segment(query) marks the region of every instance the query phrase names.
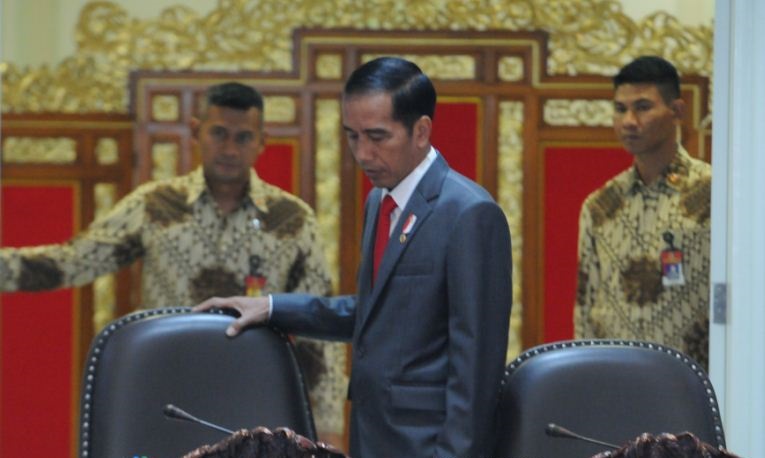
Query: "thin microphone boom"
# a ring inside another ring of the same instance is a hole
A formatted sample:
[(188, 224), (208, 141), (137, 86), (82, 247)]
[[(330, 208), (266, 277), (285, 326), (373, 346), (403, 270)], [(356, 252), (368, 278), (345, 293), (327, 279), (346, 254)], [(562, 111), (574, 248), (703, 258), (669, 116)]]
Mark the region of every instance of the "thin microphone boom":
[(164, 415), (168, 418), (182, 420), (200, 424), (219, 431), (228, 434), (233, 434), (234, 431), (197, 418), (183, 410), (171, 404), (167, 404), (163, 409)]
[(577, 434), (567, 429), (550, 422), (545, 429), (546, 434), (551, 437), (575, 439), (615, 449), (621, 448), (619, 446), (609, 443), (601, 441)]

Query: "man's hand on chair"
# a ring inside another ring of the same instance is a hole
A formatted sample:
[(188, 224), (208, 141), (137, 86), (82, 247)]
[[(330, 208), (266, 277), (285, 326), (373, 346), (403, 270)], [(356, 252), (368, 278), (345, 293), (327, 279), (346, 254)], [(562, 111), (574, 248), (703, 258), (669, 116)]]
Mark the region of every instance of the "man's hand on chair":
[(194, 313), (214, 309), (223, 309), (238, 312), (240, 316), (230, 324), (226, 330), (226, 334), (231, 337), (238, 335), (244, 328), (268, 321), (270, 310), (270, 302), (267, 296), (260, 297), (234, 296), (235, 297), (222, 298), (216, 297), (210, 298), (193, 308)]

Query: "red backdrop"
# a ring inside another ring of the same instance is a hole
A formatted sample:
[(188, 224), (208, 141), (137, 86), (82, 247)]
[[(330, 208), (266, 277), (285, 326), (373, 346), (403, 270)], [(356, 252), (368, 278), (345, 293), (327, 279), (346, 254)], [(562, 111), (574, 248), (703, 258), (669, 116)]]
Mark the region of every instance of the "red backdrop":
[[(0, 443), (0, 457), (54, 457), (68, 456), (72, 446), (71, 440), (76, 422), (76, 414), (72, 411), (77, 402), (73, 366), (73, 333), (75, 328), (74, 299), (73, 290), (68, 289), (50, 292), (2, 294), (0, 314), (2, 355), (0, 382), (0, 428), (2, 432)], [(2, 190), (2, 246), (18, 246), (60, 242), (72, 237), (78, 198), (75, 185), (49, 186), (19, 186), (3, 185)]]
[(293, 158), (297, 156), (295, 147), (290, 143), (269, 143), (256, 162), (255, 167), (260, 178), (285, 190), (292, 193), (297, 194), (296, 183), (296, 174), (297, 166)]
[(581, 205), (588, 194), (603, 185), (607, 180), (631, 165), (632, 157), (620, 148), (569, 146), (549, 147), (544, 150), (544, 302), (544, 340), (548, 342), (573, 338), (573, 306), (576, 293), (578, 222)]

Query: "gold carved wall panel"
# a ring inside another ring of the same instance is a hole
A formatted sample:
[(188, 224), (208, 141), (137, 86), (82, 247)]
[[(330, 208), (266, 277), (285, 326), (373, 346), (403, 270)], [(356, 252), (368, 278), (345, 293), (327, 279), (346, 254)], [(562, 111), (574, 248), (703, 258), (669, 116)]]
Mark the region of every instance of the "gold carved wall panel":
[[(112, 274), (102, 276), (96, 279), (93, 285), (94, 306), (93, 315), (93, 328), (96, 333), (112, 320), (116, 318), (115, 314), (117, 307), (116, 276)], [(114, 206), (117, 202), (117, 191), (116, 186), (112, 183), (97, 183), (94, 187), (94, 200), (95, 204), (94, 215), (94, 219), (100, 218), (106, 215)]]
[(98, 139), (95, 150), (98, 164), (103, 165), (112, 165), (117, 163), (119, 158), (118, 144), (116, 139), (107, 137), (103, 137)]
[(318, 78), (325, 80), (338, 80), (342, 78), (342, 55), (333, 53), (324, 53), (318, 55), (316, 62), (316, 67), (315, 71)]
[[(409, 54), (401, 54), (398, 56), (416, 63), (427, 75), (434, 75), (431, 79), (438, 80), (472, 80), (476, 78), (476, 61), (474, 57), (469, 55), (431, 55)], [(380, 54), (365, 54), (362, 58), (362, 62), (367, 62), (384, 55)]]
[(166, 121), (171, 122), (178, 121), (180, 110), (179, 106), (180, 102), (176, 95), (157, 95), (152, 98), (152, 116), (155, 121)]
[(544, 102), (543, 112), (543, 116), (545, 123), (551, 126), (593, 126), (608, 127), (612, 126), (612, 116), (613, 112), (611, 100), (565, 99), (549, 99)]
[[(292, 0), (286, 15), (283, 0), (219, 0), (211, 11), (202, 13), (181, 5), (166, 8), (157, 18), (134, 19), (119, 5), (106, 1), (88, 3), (82, 10), (75, 32), (77, 52), (54, 67), (21, 68), (10, 62), (3, 63), (3, 112), (127, 112), (128, 99), (126, 82), (129, 71), (136, 69), (167, 70), (288, 72), (295, 69), (293, 31), (300, 28), (349, 29), (383, 31), (403, 30), (462, 31), (520, 31), (543, 30), (550, 34), (546, 66), (551, 75), (611, 74), (628, 60), (639, 54), (660, 54), (674, 62), (683, 73), (710, 76), (712, 67), (712, 26), (685, 26), (669, 14), (657, 12), (637, 22), (625, 15), (619, 2), (612, 0), (487, 0), (479, 4), (457, 0), (369, 0), (362, 2), (355, 0)], [(322, 57), (321, 74), (336, 77), (336, 66), (324, 61)]]
[[(76, 27), (77, 52), (54, 67), (20, 68), (12, 62), (2, 63), (3, 113), (11, 117), (43, 113), (130, 117), (133, 138), (118, 137), (107, 129), (86, 142), (95, 172), (93, 201), (93, 218), (104, 213), (133, 185), (147, 179), (173, 176), (192, 167), (187, 121), (206, 84), (236, 78), (260, 88), (265, 97), (269, 135), (294, 145), (294, 189), (315, 208), (335, 291), (347, 293), (354, 283), (360, 231), (361, 178), (343, 140), (339, 96), (343, 80), (356, 64), (373, 56), (391, 54), (411, 57), (434, 78), (440, 97), (478, 101), (478, 177), (506, 212), (513, 242), (513, 311), (508, 357), (542, 340), (540, 307), (545, 280), (541, 263), (544, 204), (544, 145), (556, 143), (612, 142), (609, 74), (638, 54), (660, 54), (675, 62), (682, 74), (710, 77), (712, 65), (712, 27), (687, 27), (665, 13), (655, 13), (638, 22), (627, 17), (615, 0), (487, 0), (482, 2), (410, 0), (293, 0), (286, 15), (283, 0), (219, 0), (211, 11), (202, 13), (182, 5), (168, 8), (155, 18), (132, 19), (121, 7), (108, 1), (87, 3)], [(12, 163), (3, 173), (19, 173), (21, 162), (43, 156), (46, 168), (79, 160), (77, 145), (59, 133), (3, 144), (3, 161)], [(97, 328), (136, 302), (131, 273), (122, 272), (123, 277), (105, 277), (94, 284), (92, 317)], [(704, 145), (706, 130), (698, 128), (706, 110), (705, 80), (684, 93), (694, 110), (683, 128), (698, 145)], [(83, 342), (93, 333), (85, 329)]]
[(295, 99), (287, 96), (264, 96), (265, 116), (265, 121), (275, 123), (295, 123), (297, 109)]
[(500, 80), (510, 82), (517, 82), (522, 80), (524, 75), (524, 63), (522, 58), (514, 56), (500, 57), (498, 69), (498, 75)]
[(173, 142), (157, 142), (152, 145), (152, 160), (153, 164), (152, 173), (152, 179), (155, 180), (170, 178), (176, 176), (179, 162), (179, 151), (178, 144)]
[(317, 223), (321, 231), (320, 235), (325, 251), (325, 256), (330, 269), (332, 279), (333, 291), (338, 291), (340, 282), (339, 257), (340, 251), (339, 247), (341, 214), (340, 204), (341, 198), (341, 182), (340, 169), (342, 149), (341, 138), (340, 104), (337, 99), (322, 99), (315, 102), (316, 121), (315, 125), (316, 137), (316, 205)]
[(77, 158), (76, 141), (70, 138), (13, 137), (5, 137), (2, 143), (2, 162), (8, 163), (45, 164), (71, 164), (75, 162)]
[(501, 101), (499, 107), (498, 164), (497, 163), (498, 181), (497, 200), (507, 217), (512, 239), (513, 272), (512, 276), (513, 292), (513, 303), (511, 321), (511, 329), (507, 355), (509, 360), (522, 351), (522, 343), (520, 338), (522, 330), (522, 288), (523, 282), (521, 262), (523, 249), (523, 139), (524, 113), (524, 106), (522, 102), (514, 101)]
[[(510, 356), (540, 339), (540, 334), (525, 323), (542, 319), (529, 314), (539, 306), (540, 267), (533, 259), (542, 248), (534, 230), (540, 226), (539, 176), (543, 166), (538, 158), (544, 141), (575, 138), (580, 142), (611, 139), (610, 85), (606, 77), (636, 55), (655, 52), (673, 61), (684, 75), (710, 76), (712, 64), (712, 28), (707, 26), (687, 27), (665, 13), (655, 13), (638, 22), (627, 17), (616, 0), (489, 0), (480, 4), (451, 0), (292, 1), (288, 15), (281, 0), (220, 0), (210, 12), (201, 13), (184, 6), (167, 7), (157, 18), (133, 19), (119, 6), (110, 2), (90, 2), (83, 8), (76, 30), (77, 52), (54, 67), (20, 68), (10, 62), (2, 63), (3, 113), (12, 114), (39, 112), (125, 114), (135, 117), (136, 151), (145, 155), (131, 171), (137, 182), (173, 176), (192, 167), (186, 122), (207, 83), (235, 77), (261, 88), (265, 96), (267, 125), (273, 136), (292, 140), (296, 146), (296, 190), (315, 207), (335, 291), (347, 289), (358, 246), (359, 171), (354, 169), (343, 141), (338, 96), (344, 78), (356, 64), (380, 55), (393, 54), (411, 58), (431, 75), (443, 97), (478, 101), (480, 126), (478, 178), (495, 196), (507, 215), (513, 239), (513, 312)], [(75, 141), (65, 138), (5, 139), (2, 161), (16, 163), (70, 164), (79, 159)], [(96, 283), (94, 293), (97, 326), (114, 316), (115, 278), (105, 278)], [(114, 139), (106, 132), (92, 143), (94, 162), (104, 168), (126, 163)], [(208, 75), (197, 82), (190, 76), (147, 90), (162, 78), (129, 79), (131, 69), (159, 75)], [(693, 115), (687, 130), (696, 133), (706, 95), (692, 86)], [(122, 195), (97, 187), (93, 199), (100, 213)]]

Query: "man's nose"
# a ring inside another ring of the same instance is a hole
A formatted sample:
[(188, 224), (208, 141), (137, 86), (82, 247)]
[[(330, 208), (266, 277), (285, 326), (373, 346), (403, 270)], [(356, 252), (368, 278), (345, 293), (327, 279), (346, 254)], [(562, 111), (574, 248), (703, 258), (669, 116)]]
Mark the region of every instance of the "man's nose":
[(353, 148), (353, 152), (355, 159), (361, 164), (368, 162), (373, 156), (373, 146), (371, 142), (361, 136), (355, 143)]
[(221, 153), (232, 156), (233, 155), (237, 155), (239, 150), (240, 146), (236, 141), (236, 140), (233, 136), (229, 136), (222, 142), (221, 149)]
[(637, 123), (637, 118), (634, 111), (630, 109), (627, 109), (622, 116), (622, 124), (625, 126), (635, 126)]

